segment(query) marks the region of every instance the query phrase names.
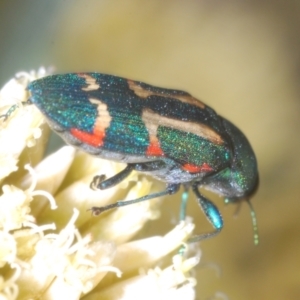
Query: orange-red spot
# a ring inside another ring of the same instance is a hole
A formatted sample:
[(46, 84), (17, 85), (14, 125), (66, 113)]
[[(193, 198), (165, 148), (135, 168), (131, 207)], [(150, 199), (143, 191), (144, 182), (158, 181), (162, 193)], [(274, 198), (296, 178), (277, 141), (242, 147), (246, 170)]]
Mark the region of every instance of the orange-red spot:
[(148, 156), (164, 156), (163, 150), (161, 148), (159, 144), (159, 142), (151, 142), (147, 149), (146, 154)]
[(213, 168), (206, 163), (204, 163), (200, 166), (199, 166), (192, 164), (187, 163), (182, 166), (183, 169), (191, 173), (209, 172), (213, 171)]
[(75, 128), (71, 128), (70, 132), (71, 132), (72, 135), (81, 141), (92, 146), (96, 147), (100, 147), (102, 146), (104, 142), (105, 133), (103, 130), (102, 132), (98, 130), (94, 133), (89, 133), (79, 130)]
[(146, 151), (146, 155), (149, 156), (164, 156), (164, 153), (160, 146), (160, 144), (158, 138), (157, 139), (156, 135), (150, 135), (149, 140), (150, 143)]

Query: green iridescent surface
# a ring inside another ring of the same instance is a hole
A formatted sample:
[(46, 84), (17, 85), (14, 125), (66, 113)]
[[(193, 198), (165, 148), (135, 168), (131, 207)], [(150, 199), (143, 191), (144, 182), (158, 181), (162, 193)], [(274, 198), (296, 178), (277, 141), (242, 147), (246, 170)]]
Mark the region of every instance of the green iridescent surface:
[(213, 190), (218, 190), (220, 187), (227, 192), (226, 196), (228, 197), (227, 201), (233, 202), (240, 198), (246, 198), (252, 195), (256, 190), (258, 186), (258, 170), (255, 155), (246, 137), (239, 129), (226, 119), (223, 119), (224, 126), (232, 138), (234, 155), (230, 167), (220, 171), (216, 174), (204, 180), (202, 184), (209, 186)]
[(111, 108), (110, 111), (111, 116), (113, 117), (108, 130), (106, 131), (105, 144), (103, 148), (113, 152), (121, 152), (125, 154), (138, 155), (145, 155), (146, 150), (149, 144), (149, 135), (147, 130), (145, 126), (140, 117), (136, 115), (129, 112), (125, 114), (116, 109)]
[(170, 128), (166, 127), (161, 127), (158, 131), (158, 136), (161, 143), (161, 147), (166, 153), (170, 153), (171, 157), (176, 158), (179, 163), (183, 164), (187, 162), (195, 165), (200, 166), (205, 163), (211, 166), (216, 170), (218, 170), (230, 165), (231, 154), (229, 150), (223, 145), (218, 145), (211, 142), (194, 134), (185, 132)]
[(232, 172), (231, 177), (238, 185), (244, 192), (245, 194), (249, 193), (250, 195), (255, 190), (258, 184), (258, 169), (256, 160), (255, 155), (253, 151), (249, 142), (243, 133), (235, 126), (231, 123), (225, 119), (224, 124), (227, 130), (232, 138), (234, 146), (235, 155), (235, 159), (232, 165)]
[(88, 132), (92, 132), (97, 115), (97, 110), (95, 109), (95, 105), (91, 104), (86, 95), (81, 89), (85, 82), (83, 78), (80, 78), (74, 74), (71, 74), (67, 76), (51, 76), (31, 82), (28, 87), (32, 94), (31, 100), (45, 115), (48, 119), (57, 123), (66, 129), (75, 128)]

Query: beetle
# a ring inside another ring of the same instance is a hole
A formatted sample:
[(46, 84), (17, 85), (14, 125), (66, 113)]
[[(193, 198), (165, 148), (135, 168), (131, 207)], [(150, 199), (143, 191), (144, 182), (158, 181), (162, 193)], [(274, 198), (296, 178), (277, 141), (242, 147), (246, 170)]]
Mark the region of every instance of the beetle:
[(188, 242), (195, 242), (216, 235), (223, 227), (223, 219), (216, 205), (199, 192), (200, 187), (213, 191), (223, 197), (226, 203), (234, 203), (246, 199), (250, 206), (254, 231), (254, 241), (258, 243), (256, 217), (249, 200), (258, 188), (258, 171), (256, 158), (251, 146), (244, 134), (232, 123), (219, 115), (211, 108), (188, 93), (182, 91), (157, 87), (141, 82), (102, 73), (69, 73), (48, 76), (31, 82), (27, 87), (31, 94), (29, 102), (35, 104), (45, 117), (51, 128), (56, 132), (68, 143), (92, 155), (111, 160), (126, 163), (125, 169), (107, 180), (103, 175), (94, 177), (90, 187), (103, 190), (111, 187), (122, 181), (134, 170), (150, 175), (166, 183), (166, 190), (129, 201), (121, 201), (102, 207), (91, 207), (92, 212), (96, 215), (113, 208), (176, 193), (182, 184), (185, 189), (183, 198), (187, 197), (188, 189), (192, 190), (208, 221), (212, 224), (214, 231), (193, 237)]

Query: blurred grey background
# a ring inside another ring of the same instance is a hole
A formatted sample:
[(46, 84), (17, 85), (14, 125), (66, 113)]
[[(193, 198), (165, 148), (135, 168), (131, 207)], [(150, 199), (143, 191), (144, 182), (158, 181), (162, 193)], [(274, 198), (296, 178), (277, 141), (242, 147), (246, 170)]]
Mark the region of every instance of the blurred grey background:
[[(203, 251), (202, 264), (197, 268), (198, 290), (198, 299), (209, 299), (217, 291), (222, 291), (231, 299), (300, 299), (300, 192), (299, 171), (300, 167), (299, 136), (300, 88), (299, 84), (300, 66), (300, 2), (289, 0), (284, 1), (190, 0), (126, 0), (122, 1), (112, 0), (51, 0), (35, 0), (19, 1), (1, 0), (0, 5), (0, 80), (1, 86), (18, 71), (36, 69), (41, 66), (54, 66), (59, 73), (71, 71), (95, 71), (123, 76), (163, 87), (181, 89), (189, 92), (214, 108), (217, 112), (235, 123), (248, 137), (257, 155), (259, 166), (261, 183), (259, 191), (252, 201), (258, 217), (261, 244), (257, 247), (253, 246), (251, 222), (247, 205), (242, 206), (236, 219), (234, 206), (224, 206), (220, 198), (214, 198), (224, 217), (225, 227), (220, 236), (200, 243)], [(180, 201), (171, 197), (163, 202), (161, 220), (149, 224), (149, 232), (162, 235), (173, 226), (170, 222), (170, 211), (177, 217)], [(210, 231), (210, 226), (192, 198), (187, 212), (197, 220), (197, 232)], [(208, 267), (211, 262), (217, 265), (223, 270), (219, 278), (213, 268)]]

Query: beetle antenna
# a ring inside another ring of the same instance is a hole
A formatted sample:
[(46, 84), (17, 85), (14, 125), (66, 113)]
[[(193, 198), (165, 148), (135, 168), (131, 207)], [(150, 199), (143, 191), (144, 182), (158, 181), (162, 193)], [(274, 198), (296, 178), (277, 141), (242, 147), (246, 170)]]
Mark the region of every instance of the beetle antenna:
[(259, 244), (259, 239), (258, 228), (256, 214), (252, 205), (249, 199), (246, 200), (250, 208), (250, 213), (252, 221), (253, 232), (254, 244), (257, 245)]

